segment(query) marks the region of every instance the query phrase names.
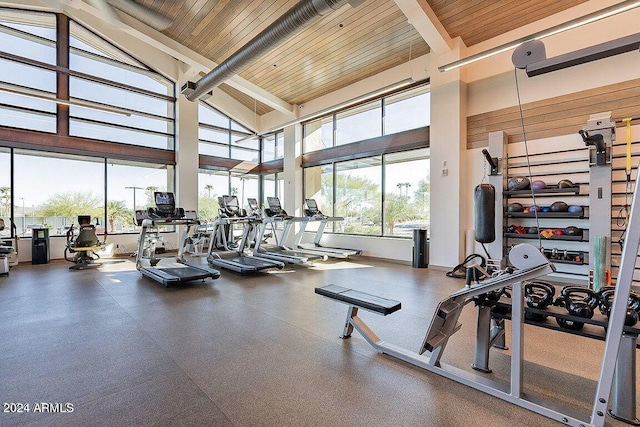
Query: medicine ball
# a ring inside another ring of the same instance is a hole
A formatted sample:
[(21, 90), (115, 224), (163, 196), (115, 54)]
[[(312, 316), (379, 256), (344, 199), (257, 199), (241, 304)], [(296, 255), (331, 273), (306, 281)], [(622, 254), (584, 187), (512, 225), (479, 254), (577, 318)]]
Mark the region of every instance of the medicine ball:
[(575, 184), (571, 181), (567, 179), (563, 179), (558, 182), (558, 188), (574, 188), (575, 186)]
[(524, 211), (524, 207), (522, 204), (518, 203), (512, 203), (508, 205), (507, 210), (509, 212), (522, 212)]
[(568, 210), (568, 206), (565, 202), (559, 201), (552, 203), (550, 207), (552, 212), (567, 212)]
[(570, 205), (568, 208), (568, 212), (571, 213), (581, 213), (583, 212), (583, 208), (582, 206), (574, 205)]
[(528, 227), (527, 230), (527, 234), (538, 234), (538, 228), (536, 227)]
[(512, 191), (517, 190), (525, 190), (530, 188), (530, 181), (527, 177), (523, 177), (519, 176), (517, 177), (513, 177), (508, 180), (507, 185), (508, 190)]
[(580, 228), (573, 226), (569, 226), (564, 229), (564, 234), (568, 236), (582, 236), (583, 234), (583, 230)]
[(541, 212), (546, 213), (551, 212), (551, 208), (548, 206), (544, 206), (542, 207), (541, 208)]
[(535, 190), (542, 190), (546, 188), (546, 184), (545, 182), (540, 180), (535, 180), (531, 185), (532, 189)]
[(529, 212), (533, 213), (536, 212), (541, 212), (542, 210), (540, 206), (535, 205), (531, 205), (529, 208)]

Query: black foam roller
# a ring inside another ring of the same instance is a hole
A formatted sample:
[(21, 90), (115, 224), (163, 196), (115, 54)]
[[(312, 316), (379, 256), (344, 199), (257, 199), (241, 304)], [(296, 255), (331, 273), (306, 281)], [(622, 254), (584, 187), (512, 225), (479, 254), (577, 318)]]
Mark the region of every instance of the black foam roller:
[(484, 183), (476, 186), (474, 191), (475, 227), (475, 241), (482, 243), (492, 243), (495, 239), (495, 188), (493, 185)]

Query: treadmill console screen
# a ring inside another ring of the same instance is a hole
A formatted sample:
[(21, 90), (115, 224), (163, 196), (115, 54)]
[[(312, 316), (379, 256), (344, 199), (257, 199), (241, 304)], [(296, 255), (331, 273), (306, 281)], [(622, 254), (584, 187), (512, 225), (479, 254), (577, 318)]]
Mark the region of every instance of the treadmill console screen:
[(157, 208), (161, 212), (174, 212), (176, 206), (175, 201), (174, 194), (170, 192), (154, 192), (155, 203)]
[(259, 210), (259, 206), (256, 199), (254, 198), (248, 198), (247, 200), (249, 208), (252, 210), (256, 211)]
[(316, 202), (315, 199), (306, 199), (306, 203), (308, 210), (314, 213), (317, 213), (318, 211), (318, 207)]
[(269, 205), (269, 209), (274, 213), (278, 213), (282, 211), (282, 208), (279, 199), (276, 197), (269, 197), (268, 196), (267, 201)]
[(238, 201), (237, 196), (231, 196), (225, 195), (227, 196), (223, 196), (223, 205), (229, 213), (236, 214), (239, 210), (239, 205)]

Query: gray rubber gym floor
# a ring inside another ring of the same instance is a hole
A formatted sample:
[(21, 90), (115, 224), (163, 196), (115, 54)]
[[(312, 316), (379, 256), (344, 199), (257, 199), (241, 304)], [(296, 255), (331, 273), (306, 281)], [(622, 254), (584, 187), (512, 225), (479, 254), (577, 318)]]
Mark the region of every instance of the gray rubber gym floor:
[[(403, 309), (387, 317), (361, 311), (361, 316), (381, 338), (417, 351), (439, 300), (464, 285), (464, 281), (446, 278), (443, 272), (362, 258), (351, 261), (337, 261), (244, 277), (224, 270), (220, 279), (168, 289), (140, 275), (129, 261), (93, 270), (70, 272), (66, 263), (33, 266), (24, 263), (11, 270), (10, 277), (0, 277), (0, 401), (10, 403), (72, 403), (71, 413), (1, 413), (0, 426), (131, 426), (152, 425), (181, 426), (552, 426), (558, 423), (472, 389), (375, 352), (356, 332), (350, 340), (339, 339), (348, 306), (314, 295), (314, 287), (334, 283), (402, 301)], [(526, 325), (526, 390), (584, 411), (591, 406), (604, 343)], [(462, 330), (453, 336), (442, 361), (468, 369), (473, 359), (475, 311), (471, 305), (464, 310)], [(492, 377), (508, 377), (508, 351), (491, 350)], [(608, 418), (607, 425), (625, 425)]]

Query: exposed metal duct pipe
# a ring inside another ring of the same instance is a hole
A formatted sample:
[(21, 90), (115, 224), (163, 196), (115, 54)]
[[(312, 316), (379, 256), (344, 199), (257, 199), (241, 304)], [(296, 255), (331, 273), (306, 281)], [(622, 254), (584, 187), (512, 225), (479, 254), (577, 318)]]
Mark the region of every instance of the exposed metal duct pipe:
[(347, 0), (302, 0), (254, 38), (194, 84), (187, 82), (181, 90), (190, 101), (194, 101), (212, 89), (241, 71), (258, 58), (262, 56), (318, 18), (333, 10), (337, 10), (346, 3), (354, 3)]
[(171, 25), (172, 21), (168, 18), (150, 9), (140, 5), (131, 0), (106, 0), (107, 3), (139, 21), (159, 31), (162, 31), (166, 29)]

